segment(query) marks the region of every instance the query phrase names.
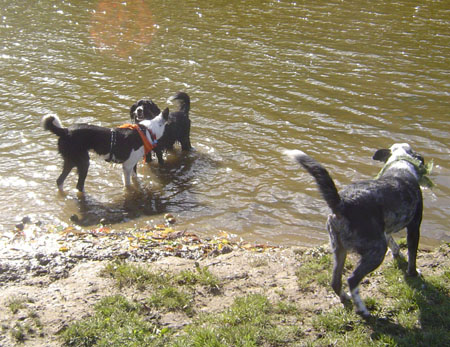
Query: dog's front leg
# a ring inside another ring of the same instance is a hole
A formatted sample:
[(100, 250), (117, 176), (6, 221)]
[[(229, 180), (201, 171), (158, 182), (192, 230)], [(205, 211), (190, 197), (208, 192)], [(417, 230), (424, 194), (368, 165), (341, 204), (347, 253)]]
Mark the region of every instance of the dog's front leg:
[(420, 226), (422, 219), (422, 200), (417, 209), (416, 214), (413, 220), (407, 227), (407, 234), (408, 256), (408, 268), (407, 272), (409, 276), (417, 276), (418, 274), (416, 267), (416, 260), (419, 241), (420, 235)]
[(123, 165), (123, 184), (125, 187), (129, 187), (131, 184), (131, 172), (133, 171)]

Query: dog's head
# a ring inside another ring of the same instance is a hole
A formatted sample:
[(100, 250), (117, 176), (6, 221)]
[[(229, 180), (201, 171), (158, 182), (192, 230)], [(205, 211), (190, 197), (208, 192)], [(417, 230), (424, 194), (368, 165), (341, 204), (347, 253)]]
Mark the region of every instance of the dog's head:
[(377, 176), (378, 179), (390, 170), (406, 170), (415, 176), (421, 186), (432, 188), (434, 186), (432, 181), (428, 176), (431, 172), (433, 167), (433, 163), (432, 159), (429, 163), (425, 163), (424, 158), (419, 154), (412, 150), (411, 146), (406, 143), (393, 144), (389, 149), (383, 149), (377, 150), (373, 157), (374, 160), (383, 161), (385, 165)]
[(146, 119), (138, 123), (144, 126), (155, 136), (157, 140), (163, 135), (165, 128), (166, 125), (170, 123), (169, 118), (169, 109), (167, 108), (158, 115), (152, 119)]
[(140, 100), (132, 105), (130, 109), (130, 117), (133, 122), (137, 123), (144, 120), (149, 120), (154, 118), (160, 114), (161, 112), (158, 106), (151, 100)]
[(419, 154), (413, 151), (410, 145), (406, 143), (398, 143), (393, 145), (388, 149), (381, 149), (377, 150), (373, 156), (373, 159), (379, 161), (386, 163), (390, 163), (405, 157), (409, 157), (413, 159), (418, 160), (424, 166), (424, 158)]

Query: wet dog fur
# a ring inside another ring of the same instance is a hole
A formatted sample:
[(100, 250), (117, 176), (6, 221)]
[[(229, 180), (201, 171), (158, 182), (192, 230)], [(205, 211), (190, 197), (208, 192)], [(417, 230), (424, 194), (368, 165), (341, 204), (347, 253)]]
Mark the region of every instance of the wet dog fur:
[[(42, 122), (44, 129), (50, 131), (58, 136), (58, 149), (64, 161), (63, 170), (57, 181), (57, 185), (60, 191), (63, 191), (63, 185), (66, 178), (73, 168), (76, 167), (78, 172), (78, 181), (76, 187), (80, 193), (84, 192), (84, 186), (88, 171), (90, 159), (89, 151), (93, 151), (108, 161), (116, 163), (121, 163), (123, 168), (123, 182), (126, 187), (131, 184), (130, 177), (137, 178), (135, 168), (137, 163), (144, 155), (144, 147), (143, 142), (139, 134), (136, 130), (124, 128), (116, 128), (112, 129), (89, 124), (74, 124), (67, 128), (63, 127), (58, 117), (53, 115), (43, 117)], [(158, 139), (163, 135), (166, 124), (168, 121), (169, 109), (166, 109), (151, 120), (145, 120), (140, 123), (141, 129), (151, 142), (152, 136)]]
[[(160, 165), (164, 164), (163, 153), (164, 150), (172, 150), (175, 143), (180, 142), (182, 151), (190, 151), (192, 148), (190, 140), (190, 132), (191, 122), (189, 118), (190, 104), (190, 98), (188, 94), (184, 92), (178, 92), (168, 99), (171, 102), (179, 102), (179, 110), (174, 112), (170, 112), (169, 117), (170, 123), (166, 127), (163, 136), (158, 140), (158, 144), (153, 150), (158, 158), (158, 162)], [(135, 123), (144, 117), (144, 119), (151, 119), (157, 115), (159, 110), (158, 106), (151, 100), (140, 100), (131, 106), (130, 111), (130, 117)], [(151, 153), (149, 153), (146, 158), (149, 163), (151, 160)]]
[(416, 259), (420, 234), (420, 226), (422, 219), (423, 203), (421, 190), (418, 182), (419, 176), (413, 164), (404, 158), (413, 158), (424, 164), (423, 158), (412, 150), (408, 143), (395, 144), (388, 149), (380, 149), (374, 154), (373, 159), (389, 164), (379, 179), (356, 182), (347, 186), (339, 192), (326, 169), (315, 160), (299, 150), (285, 151), (287, 155), (295, 160), (309, 172), (315, 179), (322, 195), (332, 212), (328, 217), (327, 224), (331, 246), (334, 256), (334, 265), (331, 286), (343, 303), (351, 298), (342, 289), (342, 275), (347, 252), (354, 251), (360, 255), (360, 261), (348, 280), (351, 297), (358, 313), (365, 317), (371, 316), (359, 294), (359, 285), (363, 278), (378, 267), (384, 259), (388, 245), (395, 257), (399, 256), (399, 247), (390, 235), (406, 227), (407, 233), (408, 259), (408, 275), (417, 276)]

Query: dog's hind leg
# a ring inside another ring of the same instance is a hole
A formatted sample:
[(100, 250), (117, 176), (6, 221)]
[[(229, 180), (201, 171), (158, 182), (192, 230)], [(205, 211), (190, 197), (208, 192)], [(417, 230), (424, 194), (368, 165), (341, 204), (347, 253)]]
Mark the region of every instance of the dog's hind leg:
[(80, 193), (84, 193), (84, 186), (88, 171), (89, 167), (89, 154), (86, 152), (87, 153), (83, 154), (79, 161), (77, 165), (78, 175), (78, 181), (76, 187)]
[(388, 246), (392, 253), (394, 258), (398, 258), (400, 255), (400, 249), (399, 245), (398, 245), (390, 234), (387, 234), (385, 235), (387, 240)]
[(411, 276), (417, 276), (418, 273), (416, 267), (416, 260), (419, 241), (420, 235), (420, 226), (422, 219), (422, 202), (421, 200), (416, 212), (416, 214), (413, 220), (407, 227), (407, 234), (408, 256), (408, 268), (407, 273)]
[(68, 160), (64, 160), (63, 169), (62, 173), (60, 175), (57, 180), (57, 184), (59, 191), (63, 192), (63, 188), (64, 182), (68, 175), (75, 165), (74, 163)]
[(342, 288), (342, 275), (346, 257), (347, 251), (341, 246), (334, 249), (334, 261), (332, 279), (331, 285), (336, 294), (340, 297), (341, 302), (343, 303), (351, 299), (346, 292)]
[(180, 141), (182, 149), (182, 151), (190, 151), (192, 148), (189, 137), (185, 137), (187, 138), (184, 138)]
[(362, 249), (357, 250), (361, 257), (359, 262), (356, 268), (352, 274), (348, 279), (348, 282), (353, 301), (356, 307), (356, 312), (364, 317), (370, 316), (370, 314), (363, 302), (359, 294), (359, 284), (365, 276), (375, 270), (381, 264), (384, 259), (387, 248), (387, 242), (384, 237), (379, 240), (368, 240), (364, 242), (373, 245), (371, 249), (361, 250)]
[(346, 227), (341, 225), (337, 226), (337, 225), (340, 220), (335, 217), (334, 215), (330, 215), (327, 221), (327, 229), (329, 234), (330, 242), (333, 253), (334, 258), (333, 271), (331, 285), (336, 294), (340, 297), (341, 303), (350, 300), (350, 298), (346, 292), (342, 288), (342, 275), (345, 263), (347, 252), (341, 241), (339, 235), (339, 231), (341, 227)]

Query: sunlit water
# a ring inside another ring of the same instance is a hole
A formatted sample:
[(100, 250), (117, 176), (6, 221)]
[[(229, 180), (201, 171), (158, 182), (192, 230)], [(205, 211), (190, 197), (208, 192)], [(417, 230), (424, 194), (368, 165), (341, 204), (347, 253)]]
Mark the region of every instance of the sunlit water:
[[(328, 239), (324, 227), (328, 208), (321, 198), (311, 177), (281, 155), (283, 150), (298, 148), (312, 155), (328, 168), (339, 188), (355, 180), (373, 178), (382, 166), (370, 159), (376, 149), (389, 147), (393, 142), (408, 142), (427, 159), (433, 159), (435, 188), (423, 190), (425, 205), (422, 232), (424, 245), (450, 240), (448, 225), (450, 214), (449, 122), (450, 99), (450, 7), (446, 1), (376, 1), (327, 2), (315, 1), (122, 1), (1, 1), (0, 24), (0, 188), (0, 230), (9, 231), (25, 216), (48, 223), (69, 222), (70, 215), (77, 214), (85, 225), (94, 225), (102, 221), (118, 227), (140, 226), (160, 222), (164, 213), (174, 214), (180, 227), (208, 236), (223, 230), (244, 238), (280, 244), (317, 244)], [(55, 181), (60, 173), (62, 161), (57, 152), (55, 136), (41, 128), (40, 121), (43, 115), (58, 114), (64, 125), (82, 121), (110, 127), (127, 122), (129, 107), (140, 98), (152, 98), (162, 109), (168, 97), (180, 89), (192, 97), (192, 141), (195, 151), (185, 155), (178, 150), (169, 156), (165, 167), (138, 165), (142, 189), (128, 192), (122, 188), (121, 166), (113, 166), (93, 156), (87, 180), (85, 198), (78, 198), (75, 192), (76, 174), (72, 173), (66, 181), (67, 196), (58, 195)]]

